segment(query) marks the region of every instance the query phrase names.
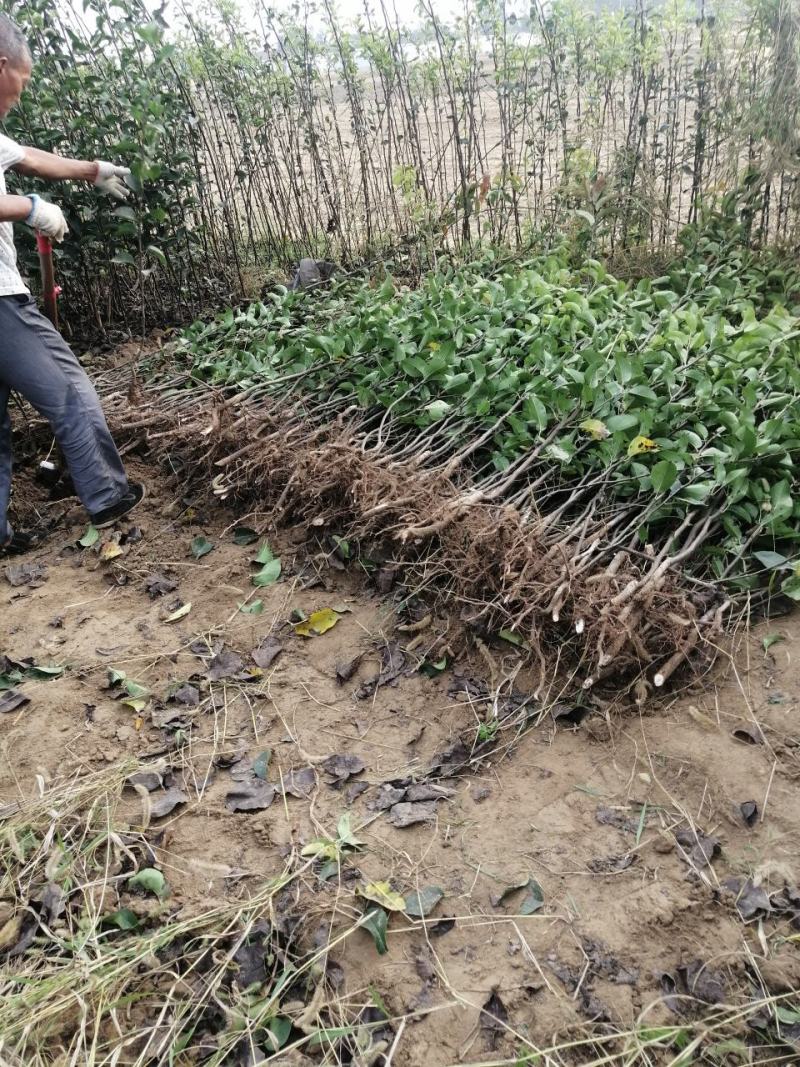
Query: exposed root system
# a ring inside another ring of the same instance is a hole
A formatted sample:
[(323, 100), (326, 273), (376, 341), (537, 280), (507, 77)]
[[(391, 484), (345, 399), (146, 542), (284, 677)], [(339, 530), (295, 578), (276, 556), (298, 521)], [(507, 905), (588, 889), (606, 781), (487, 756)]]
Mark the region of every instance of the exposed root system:
[(690, 659), (706, 654), (723, 625), (727, 606), (714, 588), (685, 579), (679, 567), (705, 539), (716, 517), (713, 513), (692, 515), (659, 550), (640, 545), (618, 513), (607, 520), (600, 501), (590, 501), (577, 519), (538, 515), (529, 499), (525, 510), (503, 501), (503, 485), (489, 493), (475, 488), (462, 472), (463, 457), (451, 457), (438, 466), (398, 455), (398, 449), (366, 448), (362, 414), (355, 409), (329, 422), (310, 419), (302, 406), (277, 409), (253, 394), (225, 397), (208, 389), (172, 391), (162, 384), (136, 396), (137, 406), (131, 418), (131, 396), (107, 390), (104, 403), (115, 434), (124, 439), (142, 438), (155, 453), (169, 456), (194, 478), (203, 477), (219, 498), (259, 499), (273, 508), (276, 521), (305, 519), (362, 543), (384, 543), (405, 570), (408, 584), (438, 589), (463, 603), (463, 618), (480, 633), (512, 630), (526, 643), (542, 669), (555, 650), (585, 690), (612, 676), (616, 685), (644, 678), (658, 688)]

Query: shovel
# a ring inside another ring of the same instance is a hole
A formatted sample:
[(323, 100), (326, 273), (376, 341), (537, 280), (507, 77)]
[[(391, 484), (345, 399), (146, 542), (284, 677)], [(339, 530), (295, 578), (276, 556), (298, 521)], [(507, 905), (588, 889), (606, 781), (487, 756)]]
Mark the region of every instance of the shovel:
[[(39, 257), (44, 307), (44, 314), (58, 330), (58, 321), (57, 298), (61, 290), (55, 283), (55, 278), (51, 239), (37, 231), (36, 236), (37, 249)], [(37, 478), (39, 482), (52, 490), (59, 481), (61, 473), (57, 464), (49, 458), (53, 451), (52, 445), (48, 457), (40, 462)]]
[(44, 312), (56, 329), (58, 328), (57, 298), (61, 290), (55, 283), (55, 279), (52, 249), (52, 242), (50, 238), (37, 231), (36, 240), (41, 272)]

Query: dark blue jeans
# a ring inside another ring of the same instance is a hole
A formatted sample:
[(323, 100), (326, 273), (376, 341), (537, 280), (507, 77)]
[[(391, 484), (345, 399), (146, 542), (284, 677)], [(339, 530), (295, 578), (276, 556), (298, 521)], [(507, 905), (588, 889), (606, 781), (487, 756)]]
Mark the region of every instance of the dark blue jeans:
[(107, 426), (98, 397), (88, 377), (74, 354), (54, 327), (39, 311), (33, 298), (26, 295), (0, 296), (0, 543), (12, 534), (7, 518), (12, 473), (11, 424), (7, 408), (11, 390), (22, 395), (49, 423), (66, 461), (80, 500), (90, 513), (95, 513), (118, 502), (125, 493), (128, 485), (123, 465)]

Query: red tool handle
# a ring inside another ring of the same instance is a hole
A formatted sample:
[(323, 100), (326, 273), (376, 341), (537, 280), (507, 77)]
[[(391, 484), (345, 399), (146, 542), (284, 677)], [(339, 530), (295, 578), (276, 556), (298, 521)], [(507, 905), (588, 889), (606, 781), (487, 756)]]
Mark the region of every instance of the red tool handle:
[(44, 307), (45, 314), (57, 329), (58, 327), (57, 298), (61, 290), (55, 283), (55, 278), (52, 251), (52, 242), (49, 237), (37, 231), (36, 238), (40, 264), (42, 283)]

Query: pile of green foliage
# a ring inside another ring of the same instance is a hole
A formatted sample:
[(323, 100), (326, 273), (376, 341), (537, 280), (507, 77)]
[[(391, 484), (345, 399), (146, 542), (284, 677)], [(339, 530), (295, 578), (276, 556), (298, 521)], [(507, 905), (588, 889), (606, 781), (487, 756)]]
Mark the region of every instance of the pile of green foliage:
[(595, 260), (571, 267), (566, 248), (521, 261), (503, 260), (489, 251), (478, 261), (429, 273), (417, 289), (404, 289), (391, 280), (345, 279), (326, 292), (274, 292), (268, 300), (188, 328), (180, 344), (196, 381), (254, 389), (270, 398), (303, 400), (309, 419), (328, 420), (354, 404), (360, 409), (364, 448), (388, 448), (411, 460), (424, 454), (441, 461), (471, 441), (486, 438), (470, 457), (469, 481), (479, 487), (504, 486), (502, 497), (530, 515), (556, 513), (561, 524), (580, 523), (588, 507), (629, 524), (641, 543), (659, 544), (710, 516), (714, 519), (701, 551), (693, 555), (692, 571), (710, 579), (733, 578), (743, 587), (762, 580), (764, 568), (775, 570), (772, 586), (799, 600), (800, 505), (794, 466), (800, 446), (800, 299), (796, 276), (778, 265), (734, 250), (717, 262), (695, 255), (661, 277), (630, 284), (615, 279)]

